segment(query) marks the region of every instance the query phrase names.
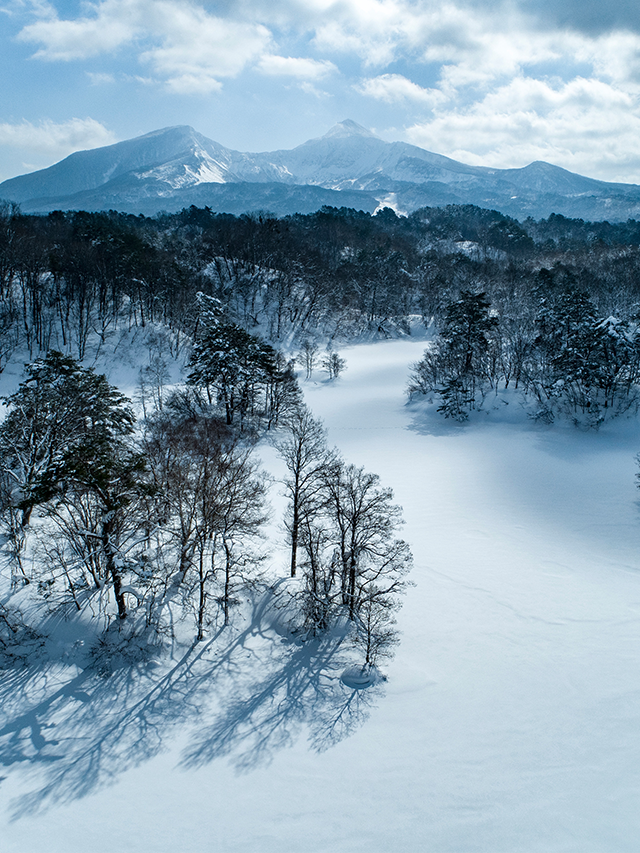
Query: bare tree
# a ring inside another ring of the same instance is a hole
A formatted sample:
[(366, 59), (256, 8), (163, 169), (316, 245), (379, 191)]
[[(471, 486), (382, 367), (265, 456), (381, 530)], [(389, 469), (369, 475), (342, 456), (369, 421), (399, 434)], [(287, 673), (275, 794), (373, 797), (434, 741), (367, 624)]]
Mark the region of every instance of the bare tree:
[(237, 447), (235, 453), (226, 457), (220, 467), (218, 503), (213, 520), (212, 553), (222, 550), (224, 562), (223, 584), (219, 599), (224, 613), (224, 625), (228, 624), (230, 607), (237, 585), (246, 581), (261, 560), (249, 544), (260, 536), (261, 528), (268, 519), (265, 505), (266, 479), (251, 456), (251, 447)]
[(329, 350), (322, 361), (322, 367), (328, 374), (330, 380), (336, 379), (346, 368), (346, 360), (341, 357), (337, 352)]
[(174, 397), (148, 426), (145, 448), (153, 476), (168, 538), (167, 546), (175, 550), (174, 586), (183, 589), (189, 597), (194, 592), (198, 640), (203, 639), (208, 602), (213, 594), (220, 604), (227, 624), (235, 587), (254, 571), (259, 559), (253, 546), (266, 519), (265, 500), (266, 487), (264, 478), (253, 458), (253, 447), (217, 419), (181, 406), (181, 400)]
[(405, 591), (412, 558), (409, 545), (394, 535), (402, 522), (400, 507), (393, 505), (393, 491), (379, 487), (379, 476), (343, 462), (334, 451), (327, 450), (325, 429), (306, 407), (301, 407), (286, 420), (287, 436), (276, 443), (277, 451), (287, 466), (288, 476), (283, 480), (289, 500), (285, 523), (290, 543), (290, 575), (296, 577), (299, 561), (305, 585), (297, 596), (306, 628), (313, 634), (327, 630), (342, 612), (352, 624), (354, 639), (365, 651), (365, 666), (373, 666), (377, 658), (386, 653), (395, 644), (394, 615), (399, 606), (399, 596)]
[(297, 357), (297, 361), (305, 368), (305, 379), (311, 379), (317, 358), (318, 346), (314, 341), (309, 338), (306, 338), (302, 343), (300, 351)]
[(325, 469), (334, 457), (328, 450), (326, 442), (326, 431), (320, 421), (314, 418), (306, 406), (302, 405), (289, 414), (284, 422), (285, 437), (274, 443), (278, 453), (287, 466), (288, 474), (283, 482), (290, 501), (285, 523), (290, 540), (290, 575), (295, 578), (297, 571), (297, 558), (302, 525), (308, 528), (313, 514), (317, 512), (319, 505), (323, 500), (323, 476)]
[(379, 486), (379, 476), (338, 460), (325, 471), (324, 482), (327, 498), (326, 510), (330, 523), (329, 543), (333, 546), (333, 561), (338, 564), (342, 604), (356, 628), (356, 639), (365, 649), (367, 665), (373, 665), (381, 650), (394, 642), (393, 615), (398, 606), (398, 597), (406, 590), (408, 573), (412, 564), (412, 556), (408, 544), (394, 535), (402, 523), (401, 508), (393, 503), (393, 491)]

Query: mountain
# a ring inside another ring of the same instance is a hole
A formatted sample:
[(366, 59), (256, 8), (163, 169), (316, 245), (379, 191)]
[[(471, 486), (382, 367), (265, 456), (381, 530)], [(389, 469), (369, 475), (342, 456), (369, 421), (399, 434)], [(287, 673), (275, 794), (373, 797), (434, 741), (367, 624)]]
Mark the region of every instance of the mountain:
[(324, 205), (352, 207), (372, 212), (384, 205), (405, 213), (421, 207), (468, 203), (495, 209), (517, 218), (545, 217), (554, 212), (585, 219), (619, 221), (640, 216), (640, 186), (597, 181), (540, 161), (519, 169), (499, 169), (471, 166), (403, 142), (388, 143), (349, 119), (336, 125), (326, 134), (291, 149), (262, 153), (244, 153), (229, 149), (185, 126), (167, 128), (109, 146), (73, 154), (49, 168), (1, 182), (0, 197), (20, 204), (24, 212), (44, 213), (56, 209), (119, 210), (150, 215), (163, 210), (175, 211), (193, 204), (235, 214), (266, 209), (279, 215), (310, 212)]

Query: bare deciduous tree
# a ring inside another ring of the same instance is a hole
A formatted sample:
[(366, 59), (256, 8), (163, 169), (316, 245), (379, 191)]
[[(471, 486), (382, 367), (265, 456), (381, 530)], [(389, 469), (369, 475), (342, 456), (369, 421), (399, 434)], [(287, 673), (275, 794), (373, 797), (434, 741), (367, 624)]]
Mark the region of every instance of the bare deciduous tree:
[(314, 418), (308, 408), (302, 405), (288, 415), (284, 423), (285, 436), (275, 443), (278, 453), (287, 466), (288, 476), (283, 480), (290, 503), (285, 523), (290, 539), (290, 576), (295, 578), (297, 571), (297, 558), (302, 525), (308, 527), (311, 522), (311, 517), (317, 510), (323, 499), (323, 473), (333, 456), (328, 450), (326, 442), (326, 431), (320, 421)]

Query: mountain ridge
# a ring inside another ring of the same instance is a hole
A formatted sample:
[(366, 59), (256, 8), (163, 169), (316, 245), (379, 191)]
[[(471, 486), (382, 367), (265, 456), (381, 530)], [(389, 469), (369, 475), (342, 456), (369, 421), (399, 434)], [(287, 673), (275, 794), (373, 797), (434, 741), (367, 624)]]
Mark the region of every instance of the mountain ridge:
[(0, 197), (20, 204), (25, 213), (44, 213), (57, 209), (120, 210), (148, 215), (165, 210), (172, 211), (196, 202), (230, 214), (268, 208), (279, 215), (310, 212), (309, 205), (320, 199), (333, 206), (355, 206), (371, 213), (383, 206), (391, 206), (399, 213), (408, 213), (419, 207), (466, 203), (494, 208), (509, 216), (542, 218), (554, 213), (589, 219), (617, 221), (640, 216), (640, 185), (606, 182), (583, 176), (539, 160), (520, 168), (502, 169), (469, 165), (401, 141), (387, 142), (349, 118), (333, 126), (327, 133), (290, 149), (254, 153), (236, 151), (206, 137), (187, 125), (171, 126), (101, 148), (76, 152), (48, 168), (1, 182)]

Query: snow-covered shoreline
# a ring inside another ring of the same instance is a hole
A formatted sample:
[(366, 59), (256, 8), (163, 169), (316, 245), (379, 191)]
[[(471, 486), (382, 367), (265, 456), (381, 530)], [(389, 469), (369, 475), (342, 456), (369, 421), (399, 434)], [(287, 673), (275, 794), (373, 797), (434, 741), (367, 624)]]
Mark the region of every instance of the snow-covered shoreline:
[[(490, 415), (460, 427), (406, 405), (404, 391), (409, 365), (420, 357), (425, 342), (404, 339), (343, 348), (348, 368), (336, 383), (303, 382), (307, 402), (345, 458), (378, 474), (404, 508), (404, 534), (415, 554), (414, 582), (398, 619), (403, 636), (394, 661), (387, 665), (388, 683), (373, 688), (355, 717), (351, 735), (337, 742), (313, 740), (313, 713), (286, 719), (257, 762), (246, 761), (246, 749), (256, 735), (251, 722), (214, 757), (206, 755), (207, 734), (215, 728), (221, 709), (204, 680), (197, 691), (198, 711), (165, 725), (155, 716), (158, 745), (112, 767), (110, 783), (84, 796), (82, 786), (61, 792), (61, 800), (32, 814), (19, 810), (22, 796), (43, 786), (51, 763), (73, 754), (77, 744), (61, 740), (41, 762), (34, 728), (16, 734), (0, 709), (0, 733), (7, 765), (0, 771), (1, 847), (8, 853), (102, 853), (113, 849), (137, 853), (211, 850), (292, 853), (422, 851), (432, 853), (594, 851), (634, 851), (640, 829), (637, 791), (640, 780), (639, 716), (640, 532), (634, 458), (640, 447), (637, 421), (612, 422), (593, 434), (562, 426), (536, 426), (523, 418), (493, 422)], [(257, 632), (235, 647), (238, 694), (249, 697), (252, 689), (266, 691), (261, 720), (274, 710), (269, 701), (274, 660), (266, 657)], [(39, 732), (47, 741), (56, 742), (56, 727)], [(336, 672), (320, 668), (319, 675), (332, 685)]]

